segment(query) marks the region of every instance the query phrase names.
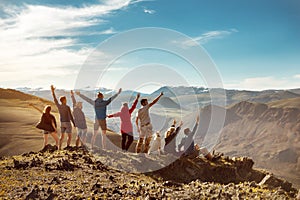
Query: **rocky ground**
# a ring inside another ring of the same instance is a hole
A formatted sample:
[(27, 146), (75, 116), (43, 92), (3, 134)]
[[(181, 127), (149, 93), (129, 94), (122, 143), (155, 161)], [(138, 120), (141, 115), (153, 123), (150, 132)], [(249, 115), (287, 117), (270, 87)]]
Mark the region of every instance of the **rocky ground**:
[[(155, 171), (150, 170), (144, 173), (140, 173), (132, 171), (138, 161), (142, 166), (147, 161), (153, 163), (155, 159), (161, 166), (164, 159), (168, 160), (166, 155), (152, 157), (114, 151), (104, 151), (98, 150), (92, 154), (84, 149), (71, 148), (66, 150), (56, 151), (49, 145), (46, 151), (32, 152), (17, 156), (7, 157), (1, 157), (0, 162), (0, 199), (208, 199), (291, 199), (295, 198), (297, 194), (297, 190), (293, 188), (291, 184), (263, 171), (253, 169), (253, 160), (246, 158), (235, 158), (221, 157), (213, 161), (209, 161), (204, 158), (199, 157), (195, 158), (180, 158), (166, 167)], [(128, 165), (127, 173), (123, 168)], [(130, 159), (136, 161), (131, 163)], [(154, 168), (158, 166), (153, 164)]]

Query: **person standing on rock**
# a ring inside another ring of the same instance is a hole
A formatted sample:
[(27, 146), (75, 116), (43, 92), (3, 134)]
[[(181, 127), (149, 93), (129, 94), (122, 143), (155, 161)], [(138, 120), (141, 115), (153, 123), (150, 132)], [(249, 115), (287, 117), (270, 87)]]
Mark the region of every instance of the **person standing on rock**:
[[(156, 104), (163, 95), (163, 92), (161, 92), (161, 94), (157, 97), (150, 103), (149, 104), (147, 99), (141, 99), (140, 103), (141, 101), (142, 108), (139, 109), (137, 115), (136, 120), (136, 124), (139, 135), (139, 139), (136, 148), (136, 153), (140, 153), (142, 149), (142, 146), (144, 142), (144, 138), (145, 140), (144, 151), (142, 152), (147, 153), (148, 153), (149, 147), (151, 141), (152, 135), (152, 127), (150, 118), (149, 113), (149, 109), (155, 104)], [(140, 124), (139, 126), (139, 122), (140, 120)]]
[(61, 149), (62, 143), (63, 142), (65, 133), (69, 134), (68, 135), (67, 142), (67, 147), (70, 147), (72, 136), (72, 129), (71, 120), (73, 124), (75, 128), (76, 127), (74, 119), (70, 108), (67, 104), (67, 100), (65, 96), (61, 96), (60, 99), (61, 105), (58, 101), (55, 94), (55, 88), (52, 84), (51, 86), (51, 89), (54, 101), (58, 109), (60, 115), (61, 129), (61, 135), (59, 143), (59, 149)]
[(84, 112), (82, 110), (82, 102), (77, 102), (75, 98), (73, 90), (71, 90), (71, 97), (73, 105), (73, 113), (74, 119), (77, 129), (76, 147), (79, 147), (80, 143), (82, 147), (85, 145), (87, 134), (87, 126)]
[(175, 128), (176, 124), (176, 120), (174, 119), (172, 126), (169, 128), (165, 135), (165, 141), (164, 152), (175, 155), (176, 157), (178, 154), (178, 152), (176, 150), (176, 138), (179, 132), (180, 131), (183, 124), (182, 120), (180, 124), (177, 128)]
[(45, 148), (48, 143), (48, 136), (49, 134), (53, 137), (54, 141), (55, 139), (57, 150), (59, 146), (59, 140), (57, 134), (57, 125), (55, 117), (50, 113), (51, 111), (51, 107), (52, 106), (48, 105), (47, 106), (46, 105), (42, 114), (41, 119), (37, 127), (38, 128), (43, 130), (44, 140), (44, 144), (43, 148)]
[(104, 100), (104, 96), (100, 91), (98, 94), (96, 100), (93, 101), (93, 100), (89, 98), (82, 94), (78, 91), (75, 93), (78, 95), (83, 99), (90, 104), (94, 106), (95, 111), (96, 115), (96, 118), (94, 126), (94, 131), (91, 143), (93, 149), (98, 133), (99, 125), (102, 131), (102, 148), (105, 149), (106, 149), (106, 136), (107, 126), (106, 122), (107, 110), (107, 106), (121, 93), (122, 89), (120, 88), (117, 94), (113, 95), (113, 96), (106, 100)]
[[(123, 103), (123, 105), (120, 112), (115, 113), (107, 116), (109, 118), (116, 117), (120, 117), (121, 121), (121, 128), (122, 140), (121, 144), (123, 152), (124, 151), (128, 151), (129, 148), (133, 141), (133, 128), (131, 120), (131, 115), (132, 113), (135, 109), (137, 105), (140, 94), (138, 93), (134, 102), (131, 107), (132, 108), (128, 108), (128, 103)], [(126, 142), (127, 139), (127, 144)]]

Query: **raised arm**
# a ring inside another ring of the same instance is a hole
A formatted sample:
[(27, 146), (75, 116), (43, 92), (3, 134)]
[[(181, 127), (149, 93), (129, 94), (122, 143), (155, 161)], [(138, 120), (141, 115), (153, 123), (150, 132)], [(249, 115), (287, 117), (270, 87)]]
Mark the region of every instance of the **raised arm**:
[(76, 107), (76, 101), (73, 90), (71, 90), (71, 96), (73, 107), (73, 108)]
[[(174, 135), (176, 136), (179, 132), (180, 131), (183, 124), (182, 120), (180, 123), (180, 124), (176, 129)], [(174, 121), (175, 121), (175, 120), (174, 119)]]
[[(183, 126), (182, 120), (180, 124), (173, 133), (166, 138), (165, 139), (167, 142), (168, 143), (174, 139), (174, 137), (175, 139), (177, 135), (181, 129), (182, 124)], [(174, 125), (174, 122), (173, 125), (171, 127), (175, 126)], [(175, 123), (176, 123), (176, 122), (174, 119)]]
[(52, 84), (51, 86), (51, 90), (54, 101), (57, 107), (61, 106), (60, 105), (58, 102), (58, 101), (55, 94), (55, 88)]
[(200, 119), (199, 114), (196, 119), (196, 122), (192, 131), (191, 135), (193, 136), (195, 134), (199, 124)]
[(78, 91), (76, 91), (76, 94), (82, 98), (84, 100), (90, 104), (94, 106), (95, 104), (95, 102), (93, 100), (82, 94)]
[(150, 107), (157, 103), (158, 101), (161, 97), (162, 95), (163, 97), (163, 92), (161, 92), (159, 96), (154, 99), (150, 104), (149, 102), (149, 107)]
[(106, 101), (106, 105), (110, 104), (111, 102), (112, 101), (121, 93), (122, 89), (120, 88), (117, 94), (116, 94), (111, 97)]
[(138, 93), (134, 102), (129, 110), (130, 115), (132, 112), (133, 112), (137, 105), (139, 97), (140, 97), (140, 93)]

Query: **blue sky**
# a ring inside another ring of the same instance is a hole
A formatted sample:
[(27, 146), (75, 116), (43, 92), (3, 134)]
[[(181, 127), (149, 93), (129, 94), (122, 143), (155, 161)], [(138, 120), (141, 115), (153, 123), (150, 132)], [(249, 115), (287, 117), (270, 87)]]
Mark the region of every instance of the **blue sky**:
[[(225, 88), (248, 89), (252, 90), (275, 89), (300, 88), (300, 25), (300, 2), (296, 0), (288, 0), (284, 1), (272, 0), (261, 1), (257, 0), (249, 1), (232, 0), (224, 1), (208, 0), (210, 1), (193, 0), (179, 1), (161, 0), (145, 1), (141, 0), (79, 1), (52, 1), (30, 0), (26, 1), (8, 0), (1, 0), (0, 5), (0, 46), (1, 50), (0, 59), (0, 87), (47, 87), (53, 83), (60, 88), (73, 88), (80, 68), (92, 51), (96, 48), (98, 44), (115, 35), (134, 28), (151, 27), (160, 27), (174, 30), (182, 33), (194, 39), (207, 51), (220, 73)], [(185, 76), (190, 84), (200, 86), (201, 82), (191, 75)], [(139, 64), (152, 62), (153, 55), (147, 56), (148, 50), (143, 53), (147, 59), (141, 59)], [(108, 82), (101, 83), (103, 87), (112, 87), (116, 86)], [(176, 60), (166, 56), (171, 66)], [(125, 60), (129, 64), (136, 56), (129, 57)], [(120, 70), (118, 75), (123, 75)]]

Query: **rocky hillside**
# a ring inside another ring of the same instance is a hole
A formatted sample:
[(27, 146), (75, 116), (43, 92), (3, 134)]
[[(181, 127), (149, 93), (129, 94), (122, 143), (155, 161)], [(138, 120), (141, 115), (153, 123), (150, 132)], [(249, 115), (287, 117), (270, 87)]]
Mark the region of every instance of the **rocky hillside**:
[(240, 155), (252, 157), (259, 167), (265, 168), (277, 174), (298, 185), (300, 185), (300, 108), (291, 105), (299, 105), (296, 103), (299, 98), (291, 98), (293, 99), (282, 100), (269, 103), (270, 104), (254, 103), (243, 101), (228, 108), (225, 122), (225, 126), (222, 132), (216, 149), (223, 152), (228, 155), (233, 156)]
[[(296, 197), (297, 191), (290, 183), (280, 179), (266, 172), (257, 170), (252, 168), (254, 163), (251, 159), (245, 158), (237, 158), (221, 157), (213, 161), (209, 161), (202, 157), (192, 158), (181, 158), (168, 166), (153, 172), (143, 173), (124, 172), (120, 166), (128, 166), (129, 170), (134, 166), (139, 166), (134, 164), (129, 164), (134, 160), (145, 164), (151, 162), (159, 163), (164, 162), (164, 159), (168, 159), (166, 155), (156, 156), (153, 157), (128, 153), (98, 150), (92, 154), (82, 149), (69, 148), (68, 150), (54, 151), (50, 144), (44, 151), (36, 152), (30, 152), (19, 156), (5, 157), (1, 157), (0, 162), (0, 199), (88, 199), (92, 198), (115, 199), (201, 199), (205, 198), (216, 199), (251, 199), (255, 198), (262, 199), (287, 199)], [(117, 158), (127, 158), (125, 159), (115, 159)]]

